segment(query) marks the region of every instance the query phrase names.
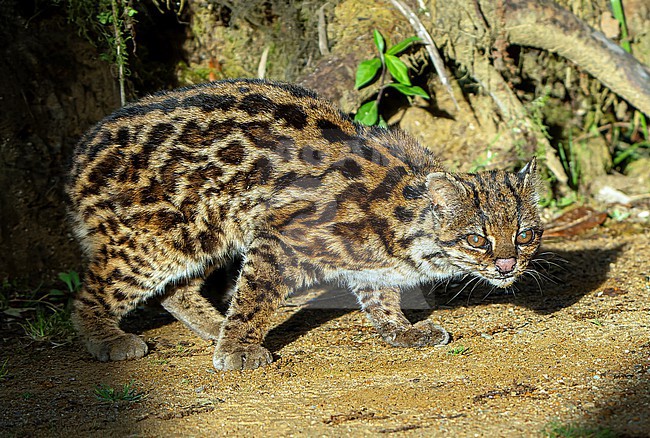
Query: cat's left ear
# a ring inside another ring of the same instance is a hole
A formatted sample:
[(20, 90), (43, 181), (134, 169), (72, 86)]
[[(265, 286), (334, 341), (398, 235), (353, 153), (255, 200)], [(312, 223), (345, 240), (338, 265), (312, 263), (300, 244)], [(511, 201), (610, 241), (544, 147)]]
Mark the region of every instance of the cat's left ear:
[(533, 157), (517, 174), (517, 176), (521, 182), (521, 186), (524, 193), (528, 193), (532, 199), (536, 202), (539, 200), (539, 193), (542, 184), (539, 177), (537, 162), (536, 157)]
[(537, 161), (536, 157), (534, 157), (516, 174), (522, 182), (524, 187), (529, 187), (535, 189), (537, 182), (538, 174)]

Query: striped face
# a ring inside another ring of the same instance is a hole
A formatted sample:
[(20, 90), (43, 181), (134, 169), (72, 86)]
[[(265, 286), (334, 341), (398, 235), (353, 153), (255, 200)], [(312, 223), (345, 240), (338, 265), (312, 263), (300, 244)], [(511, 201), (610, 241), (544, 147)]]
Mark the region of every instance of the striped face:
[(543, 231), (537, 208), (536, 181), (536, 164), (534, 160), (517, 173), (495, 171), (464, 175), (454, 175), (446, 173), (435, 173), (428, 176), (428, 187), (439, 229), (438, 243), (448, 262), (458, 271), (453, 274), (461, 275), (470, 274), (485, 280), (494, 286), (504, 288), (511, 286), (526, 270), (539, 247)]

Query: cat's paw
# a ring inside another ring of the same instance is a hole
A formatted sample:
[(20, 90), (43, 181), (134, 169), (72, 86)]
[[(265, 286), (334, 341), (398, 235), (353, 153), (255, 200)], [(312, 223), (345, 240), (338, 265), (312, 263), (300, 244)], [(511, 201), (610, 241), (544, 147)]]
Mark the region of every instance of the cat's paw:
[(215, 368), (220, 371), (237, 370), (254, 369), (268, 365), (272, 362), (272, 355), (267, 349), (259, 345), (248, 345), (235, 349), (231, 352), (221, 351), (218, 347), (215, 351), (213, 358), (213, 364)]
[(97, 359), (102, 362), (127, 360), (140, 358), (147, 354), (148, 350), (147, 344), (139, 337), (133, 334), (126, 333), (115, 338), (108, 340), (100, 340), (90, 339), (86, 341), (86, 346), (89, 352)]
[(385, 340), (392, 345), (402, 347), (412, 347), (437, 346), (446, 345), (450, 340), (450, 336), (445, 329), (429, 320), (422, 320), (409, 327), (404, 330), (392, 333), (388, 336), (384, 336)]

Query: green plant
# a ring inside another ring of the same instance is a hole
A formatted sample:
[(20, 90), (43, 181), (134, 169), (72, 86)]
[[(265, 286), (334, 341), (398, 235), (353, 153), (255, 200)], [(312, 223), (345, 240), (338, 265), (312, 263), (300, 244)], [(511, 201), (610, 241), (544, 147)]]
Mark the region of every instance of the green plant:
[(65, 284), (65, 288), (59, 289), (52, 289), (48, 292), (41, 291), (41, 284), (35, 288), (4, 280), (0, 292), (0, 310), (3, 314), (22, 321), (18, 323), (23, 329), (27, 337), (38, 342), (50, 342), (56, 345), (68, 344), (73, 339), (74, 331), (69, 312), (66, 307), (71, 296), (81, 288), (81, 282), (76, 271), (60, 272), (57, 278)]
[(546, 197), (541, 199), (539, 205), (543, 208), (548, 208), (552, 210), (561, 210), (577, 202), (581, 202), (581, 199), (576, 192), (571, 192), (566, 195), (558, 198)]
[[(624, 12), (622, 2), (622, 0), (611, 0), (612, 9), (614, 17), (619, 23), (621, 33), (620, 46), (628, 53), (632, 53), (632, 49), (630, 44), (630, 40)], [(647, 125), (645, 117), (642, 113), (635, 111), (638, 116), (646, 141), (650, 141)]]
[(53, 311), (39, 308), (36, 312), (35, 317), (21, 324), (27, 336), (33, 340), (39, 342), (50, 342), (56, 345), (63, 345), (71, 342), (74, 334), (74, 329), (70, 317), (69, 312), (60, 309)]
[(549, 438), (612, 438), (617, 435), (608, 429), (587, 427), (570, 423), (568, 424), (564, 424), (557, 422), (550, 422), (541, 432), (543, 436)]
[(81, 282), (78, 274), (75, 271), (59, 272), (58, 279), (64, 283), (66, 287), (61, 289), (50, 289), (49, 293), (41, 290), (42, 283), (35, 287), (31, 287), (26, 285), (22, 285), (15, 280), (11, 281), (4, 279), (0, 288), (0, 311), (6, 315), (15, 318), (23, 318), (27, 314), (33, 314), (35, 310), (46, 308), (53, 313), (57, 313), (62, 312), (62, 308), (66, 306), (71, 296), (77, 292), (81, 287)]
[(634, 160), (639, 158), (638, 150), (641, 148), (650, 148), (650, 142), (646, 141), (642, 141), (629, 145), (628, 147), (622, 148), (616, 151), (612, 162), (614, 166), (618, 166), (627, 160)]
[(13, 318), (19, 318), (23, 317), (23, 313), (34, 311), (35, 308), (30, 305), (40, 301), (33, 298), (37, 295), (38, 287), (36, 290), (30, 289), (26, 291), (18, 291), (22, 288), (17, 284), (15, 280), (9, 281), (8, 279), (4, 279), (0, 291), (0, 311), (6, 316)]
[(559, 143), (558, 148), (559, 157), (563, 167), (569, 179), (569, 186), (574, 189), (577, 189), (580, 179), (580, 167), (576, 152), (574, 147), (572, 135), (569, 132), (569, 140), (566, 145)]
[(141, 392), (136, 389), (134, 379), (123, 385), (121, 389), (116, 389), (104, 384), (100, 384), (95, 387), (94, 392), (97, 399), (105, 403), (114, 403), (123, 401), (131, 403), (141, 401), (147, 397), (146, 393)]
[[(420, 87), (412, 85), (408, 72), (409, 66), (398, 57), (410, 46), (420, 41), (418, 37), (410, 37), (387, 49), (386, 41), (379, 31), (374, 30), (373, 35), (375, 45), (378, 51), (378, 57), (362, 61), (359, 65), (356, 73), (355, 88), (360, 89), (370, 85), (380, 79), (379, 88), (375, 99), (362, 105), (357, 111), (354, 120), (366, 125), (376, 125), (385, 126), (386, 122), (379, 113), (379, 106), (385, 91), (389, 88), (394, 89), (408, 98), (412, 96), (419, 96), (429, 100), (429, 94)], [(388, 72), (394, 81), (386, 82)]]
[(59, 272), (58, 277), (66, 286), (68, 290), (52, 289), (50, 290), (49, 295), (51, 297), (61, 297), (61, 298), (76, 294), (80, 289), (82, 284), (79, 276), (77, 272), (73, 270), (66, 272)]
[(9, 372), (8, 367), (8, 359), (7, 357), (0, 365), (0, 381), (4, 380), (7, 376)]
[(454, 356), (464, 355), (469, 354), (470, 349), (471, 348), (460, 345), (448, 349), (447, 354)]
[(628, 218), (631, 214), (630, 212), (620, 210), (616, 208), (609, 212), (609, 216), (613, 219), (618, 222), (620, 222)]
[(550, 139), (551, 137), (548, 131), (548, 128), (544, 122), (544, 107), (547, 105), (550, 98), (550, 88), (545, 88), (542, 94), (530, 102), (526, 107), (531, 119), (533, 123), (546, 138)]
[[(646, 148), (650, 147), (650, 137), (646, 119), (644, 114), (635, 110), (634, 117), (634, 121), (631, 127), (632, 131), (639, 131), (645, 139), (644, 141), (636, 142), (625, 147), (619, 146), (615, 152), (613, 159), (613, 166), (621, 166), (624, 162), (640, 158), (638, 151), (641, 148)], [(612, 9), (614, 17), (619, 23), (621, 33), (620, 44), (623, 49), (628, 53), (632, 53), (632, 49), (624, 12), (621, 0), (611, 0)]]
[(128, 67), (128, 46), (134, 35), (135, 17), (137, 10), (132, 7), (132, 2), (128, 0), (51, 0), (54, 4), (63, 6), (68, 16), (68, 21), (74, 23), (85, 38), (93, 44), (105, 50), (101, 55), (102, 59), (115, 65), (117, 70), (118, 80), (122, 106), (126, 102), (125, 89), (125, 80), (130, 73)]

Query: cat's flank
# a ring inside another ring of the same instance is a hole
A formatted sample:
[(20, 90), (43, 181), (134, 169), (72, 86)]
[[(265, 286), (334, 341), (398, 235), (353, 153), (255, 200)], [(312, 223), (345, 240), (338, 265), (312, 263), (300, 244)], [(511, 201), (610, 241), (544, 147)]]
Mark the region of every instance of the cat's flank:
[[(498, 287), (508, 287), (525, 272), (541, 241), (542, 229), (536, 205), (536, 166), (534, 160), (517, 173), (495, 171), (472, 174), (447, 173), (426, 149), (404, 133), (358, 125), (311, 91), (292, 85), (254, 80), (226, 80), (154, 95), (122, 108), (100, 122), (81, 139), (75, 154), (68, 187), (74, 230), (89, 260), (81, 291), (74, 302), (73, 320), (89, 352), (101, 361), (139, 358), (148, 352), (144, 340), (119, 328), (121, 318), (143, 301), (158, 295), (166, 309), (204, 338), (217, 340), (213, 363), (218, 370), (249, 369), (270, 364), (272, 356), (262, 344), (274, 312), (291, 291), (323, 281), (335, 281), (348, 287), (385, 341), (395, 346), (412, 347), (446, 344), (450, 338), (445, 330), (427, 319), (411, 325), (400, 309), (400, 288), (457, 276), (476, 276)], [(204, 279), (213, 269), (229, 262), (235, 256), (243, 260), (229, 310), (224, 318), (198, 293)]]

